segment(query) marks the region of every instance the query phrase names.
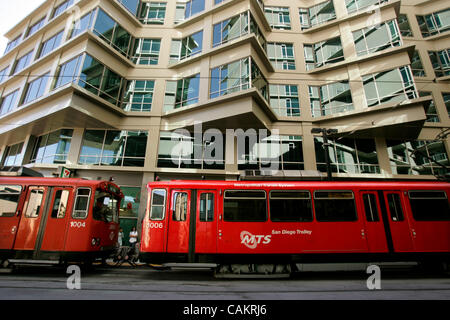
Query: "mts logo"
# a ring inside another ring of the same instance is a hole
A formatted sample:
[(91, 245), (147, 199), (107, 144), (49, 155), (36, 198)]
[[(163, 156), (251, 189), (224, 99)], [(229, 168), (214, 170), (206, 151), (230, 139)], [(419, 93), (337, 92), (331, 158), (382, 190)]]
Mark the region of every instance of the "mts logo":
[(243, 244), (249, 248), (252, 249), (256, 249), (259, 244), (269, 244), (271, 241), (271, 235), (254, 235), (247, 231), (242, 231), (240, 235), (241, 240), (241, 244)]

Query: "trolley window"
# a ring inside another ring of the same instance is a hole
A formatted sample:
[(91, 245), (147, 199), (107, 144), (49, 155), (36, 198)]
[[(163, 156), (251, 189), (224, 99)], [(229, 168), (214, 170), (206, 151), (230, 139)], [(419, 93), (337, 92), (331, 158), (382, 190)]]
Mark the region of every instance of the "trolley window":
[(95, 199), (93, 211), (93, 218), (98, 221), (111, 222), (111, 221), (118, 222), (118, 207), (119, 199), (114, 197), (112, 194), (103, 190), (97, 190), (95, 193)]
[(72, 218), (77, 219), (84, 219), (87, 217), (89, 205), (89, 201), (91, 193), (91, 189), (87, 188), (78, 188), (77, 192), (74, 209), (72, 213)]
[(0, 188), (0, 217), (13, 217), (16, 213), (18, 204), (22, 190), (22, 186), (8, 186), (2, 185)]
[(39, 215), (42, 204), (44, 197), (44, 190), (42, 189), (31, 189), (30, 192), (27, 207), (26, 205), (25, 216), (28, 218), (37, 218)]
[(409, 194), (410, 203), (413, 216), (416, 221), (450, 221), (450, 212), (448, 199), (446, 193), (443, 191), (410, 191)]
[(224, 221), (237, 222), (263, 222), (267, 220), (267, 214), (266, 193), (263, 191), (225, 191), (224, 196)]
[(55, 193), (51, 217), (57, 219), (61, 219), (65, 217), (65, 215), (68, 203), (69, 197), (70, 192), (67, 190), (56, 190)]
[(205, 222), (210, 222), (214, 220), (214, 194), (212, 193), (202, 193), (200, 196), (200, 221)]
[(152, 199), (150, 213), (150, 219), (159, 221), (164, 219), (165, 211), (166, 194), (166, 190), (162, 189), (154, 189), (156, 190), (152, 190)]
[(322, 222), (348, 222), (357, 221), (355, 201), (353, 192), (349, 191), (316, 191), (314, 194), (314, 201), (316, 217), (317, 221)]
[(311, 197), (309, 191), (300, 191), (291, 190), (287, 191), (270, 191), (270, 213), (271, 221), (278, 222), (311, 222), (313, 219)]
[(187, 216), (188, 200), (188, 194), (184, 192), (175, 192), (173, 195), (173, 202), (172, 217), (173, 221), (186, 221)]
[(363, 194), (363, 200), (366, 217), (367, 222), (378, 222), (379, 220), (378, 207), (377, 203), (376, 196), (375, 194)]
[(387, 195), (389, 210), (391, 214), (391, 217), (392, 221), (403, 221), (404, 219), (403, 208), (402, 210), (401, 200), (399, 194), (393, 193), (392, 193), (387, 194)]

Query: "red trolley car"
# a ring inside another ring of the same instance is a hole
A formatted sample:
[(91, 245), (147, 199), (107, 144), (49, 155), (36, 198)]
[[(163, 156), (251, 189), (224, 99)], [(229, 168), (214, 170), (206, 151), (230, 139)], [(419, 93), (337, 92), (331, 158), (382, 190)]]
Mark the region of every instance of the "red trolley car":
[(112, 251), (116, 243), (118, 234), (118, 214), (120, 202), (123, 196), (119, 188), (114, 183), (103, 181), (91, 181), (79, 179), (42, 178), (32, 177), (0, 177), (0, 260), (42, 260), (66, 262), (75, 261), (90, 262), (97, 258), (108, 256)]
[(269, 266), (269, 270), (277, 270), (280, 265), (287, 269), (296, 263), (313, 262), (345, 262), (420, 261), (429, 259), (448, 263), (450, 259), (450, 213), (449, 206), (450, 184), (442, 182), (272, 182), (213, 181), (174, 181), (170, 182), (153, 182), (148, 184), (149, 195), (146, 215), (142, 224), (142, 236), (139, 260), (151, 263), (214, 263), (230, 272), (235, 271), (239, 272), (249, 264)]

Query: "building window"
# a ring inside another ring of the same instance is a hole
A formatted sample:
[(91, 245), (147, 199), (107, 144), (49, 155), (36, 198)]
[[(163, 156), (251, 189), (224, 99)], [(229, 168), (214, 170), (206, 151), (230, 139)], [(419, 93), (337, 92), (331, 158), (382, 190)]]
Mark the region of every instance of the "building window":
[(77, 84), (81, 87), (114, 105), (118, 105), (120, 98), (121, 87), (123, 83), (123, 78), (89, 55), (85, 53), (84, 57), (84, 61)]
[(391, 140), (387, 140), (388, 151), (392, 172), (394, 174), (423, 175), (446, 175), (449, 171), (448, 169), (450, 164), (444, 144), (442, 141), (414, 141), (408, 142)]
[(100, 97), (106, 101), (117, 106), (119, 105), (123, 85), (125, 81), (121, 76), (114, 72), (94, 58), (87, 54), (83, 54), (61, 65), (58, 70), (54, 88), (58, 88), (67, 84), (73, 82), (90, 92)]
[(336, 63), (344, 60), (344, 55), (340, 37), (338, 37), (331, 39), (327, 40), (314, 44), (305, 44), (304, 46), (306, 65), (306, 70), (312, 70), (321, 67), (325, 65)]
[(132, 39), (131, 34), (113, 19), (100, 8), (99, 7), (93, 30), (94, 34), (95, 34), (105, 41), (111, 46), (125, 56), (129, 57), (128, 56)]
[(121, 4), (135, 16), (137, 15), (140, 2), (140, 0), (118, 0)]
[(259, 68), (250, 57), (249, 57), (212, 69), (211, 72), (210, 97), (212, 99), (224, 95), (255, 87), (268, 102), (268, 83), (266, 79)]
[(300, 109), (298, 89), (297, 85), (291, 85), (271, 84), (269, 92), (270, 92), (270, 106), (274, 111), (274, 112), (280, 116), (296, 117), (300, 117)]
[(43, 27), (45, 23), (46, 19), (46, 17), (44, 17), (37, 22), (31, 26), (30, 26), (25, 34), (25, 38), (32, 36), (35, 33)]
[(295, 60), (293, 44), (283, 43), (267, 43), (267, 52), (270, 60), (275, 69), (288, 70), (295, 70)]
[(265, 6), (264, 11), (265, 11), (265, 15), (272, 29), (290, 30), (291, 28), (291, 24), (289, 11), (289, 7), (271, 7)]
[(140, 22), (144, 24), (160, 24), (160, 25), (164, 24), (167, 2), (148, 2), (146, 3), (142, 3), (140, 11), (139, 18)]
[(450, 30), (450, 8), (445, 10), (441, 11), (422, 16), (416, 16), (421, 32), (423, 37), (429, 37)]
[(312, 117), (318, 117), (350, 111), (354, 109), (350, 87), (348, 80), (320, 86), (309, 86), (309, 91)]
[(415, 50), (413, 57), (411, 60), (411, 69), (414, 77), (425, 77), (426, 75), (422, 62), (419, 51), (417, 50)]
[(126, 111), (139, 111), (137, 112), (151, 111), (152, 107), (154, 88), (154, 81), (150, 80), (132, 80), (127, 82), (125, 93), (122, 103), (122, 109)]
[(8, 74), (9, 66), (0, 71), (0, 83), (2, 83), (8, 76)]
[(5, 49), (4, 55), (10, 51), (14, 48), (19, 44), (22, 37), (22, 34), (20, 35), (9, 42), (8, 43)]
[(96, 10), (93, 10), (82, 17), (78, 20), (74, 21), (72, 28), (70, 32), (69, 39), (71, 39), (79, 35), (85, 31), (87, 30), (91, 30), (94, 22)]
[(437, 51), (438, 52), (433, 51), (429, 51), (428, 53), (430, 57), (431, 62), (437, 78), (442, 77), (444, 77), (450, 75), (450, 49), (443, 49), (445, 50)]
[(2, 99), (0, 107), (0, 116), (6, 114), (10, 112), (15, 108), (17, 104), (18, 98), (19, 89), (18, 89), (4, 97)]
[(213, 27), (213, 47), (224, 44), (232, 40), (243, 36), (244, 35), (249, 34), (249, 30), (248, 11), (240, 14), (216, 24)]
[(62, 42), (63, 34), (64, 34), (64, 30), (63, 30), (58, 33), (47, 40), (43, 42), (38, 52), (37, 57), (38, 59), (45, 56), (51, 52), (58, 47), (59, 47)]
[(210, 98), (212, 99), (224, 95), (248, 89), (250, 88), (250, 58), (246, 58), (212, 69), (211, 72), (211, 77)]
[[(427, 110), (426, 109), (426, 114), (427, 118), (426, 122), (434, 122), (432, 123), (440, 122), (439, 116), (437, 112), (436, 106), (434, 100), (435, 99), (432, 99), (430, 104)], [(427, 96), (431, 96), (432, 98), (432, 94), (431, 92), (419, 91), (419, 95), (420, 97)]]
[(23, 56), (18, 59), (17, 60), (13, 68), (13, 72), (12, 73), (13, 75), (19, 72), (28, 66), (32, 60), (33, 52), (33, 50)]
[(170, 55), (170, 63), (175, 63), (190, 57), (194, 55), (202, 52), (203, 32), (204, 31), (200, 31), (196, 33), (182, 39), (172, 40), (172, 43)]
[(55, 8), (51, 16), (51, 20), (52, 19), (60, 15), (61, 14), (74, 3), (74, 0), (66, 0)]
[(418, 98), (410, 67), (408, 65), (400, 68), (386, 71), (366, 76), (363, 77), (364, 88), (367, 102), (369, 107), (391, 102), (400, 102), (406, 100)]
[(166, 89), (164, 105), (164, 111), (168, 111), (176, 109), (198, 103), (200, 86), (200, 74), (196, 74), (196, 75), (176, 81), (166, 81)]
[(76, 57), (61, 65), (58, 69), (56, 80), (54, 87), (55, 89), (75, 81), (79, 74), (80, 70), (80, 68), (83, 58), (84, 54)]
[(327, 165), (325, 159), (325, 151), (328, 152), (332, 172), (339, 173), (362, 174), (380, 174), (380, 169), (375, 142), (373, 139), (359, 139), (343, 138), (335, 141), (331, 140), (327, 151), (327, 147), (324, 145), (322, 137), (315, 137), (314, 139), (317, 169), (322, 172), (327, 172)]
[(34, 146), (30, 163), (49, 164), (65, 164), (66, 162), (70, 147), (73, 133), (73, 129), (61, 129), (53, 132), (39, 137), (36, 141)]
[(143, 167), (145, 160), (146, 150), (148, 135), (148, 131), (127, 131), (97, 130), (86, 130), (81, 149), (79, 164), (84, 165), (120, 166), (133, 167)]
[(4, 166), (21, 166), (22, 164), (23, 157), (22, 156), (22, 151), (24, 143), (23, 142), (14, 145), (8, 146), (5, 151), (5, 153), (2, 164)]
[(190, 0), (185, 3), (185, 10), (184, 19), (187, 19), (205, 10), (205, 0)]
[(359, 56), (365, 55), (391, 48), (403, 45), (402, 43), (396, 20), (392, 20), (384, 23), (378, 26), (373, 26), (353, 32), (353, 36), (358, 57)]
[(138, 65), (157, 65), (159, 60), (159, 56), (161, 43), (161, 39), (154, 39), (140, 38), (135, 40), (132, 58), (131, 59), (132, 62)]
[(349, 14), (354, 12), (357, 11), (361, 10), (370, 6), (377, 6), (389, 1), (390, 0), (345, 0), (347, 11)]
[(180, 168), (203, 169), (214, 169), (221, 170), (225, 169), (225, 159), (223, 149), (223, 136), (222, 139), (222, 143), (218, 141), (206, 141), (202, 139), (199, 140), (194, 137), (173, 132), (161, 132), (160, 135), (158, 155), (158, 167), (163, 168)]
[(308, 29), (313, 27), (327, 22), (336, 19), (336, 14), (333, 2), (332, 0), (327, 1), (308, 8), (299, 8), (300, 20), (302, 30)]
[(245, 134), (242, 136), (238, 136), (238, 170), (304, 170), (304, 161), (302, 140), (302, 136), (279, 136), (275, 135), (267, 137), (260, 137), (253, 135), (246, 136)]
[(448, 112), (449, 118), (450, 116), (450, 93), (442, 93), (443, 98), (444, 102), (445, 105)]
[(44, 95), (50, 75), (50, 73), (48, 73), (38, 78), (27, 84), (25, 91), (25, 95), (22, 104), (26, 104), (39, 98)]
[(397, 19), (401, 35), (403, 36), (401, 37), (413, 37), (413, 33), (410, 26), (408, 18), (406, 14), (399, 14), (398, 19)]

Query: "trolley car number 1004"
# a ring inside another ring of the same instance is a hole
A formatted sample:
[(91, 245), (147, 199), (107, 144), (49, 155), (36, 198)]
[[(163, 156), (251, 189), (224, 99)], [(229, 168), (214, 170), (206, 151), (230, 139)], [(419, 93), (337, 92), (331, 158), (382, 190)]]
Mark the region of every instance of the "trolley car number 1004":
[(85, 228), (86, 226), (86, 222), (72, 221), (71, 220), (70, 227), (73, 228)]

